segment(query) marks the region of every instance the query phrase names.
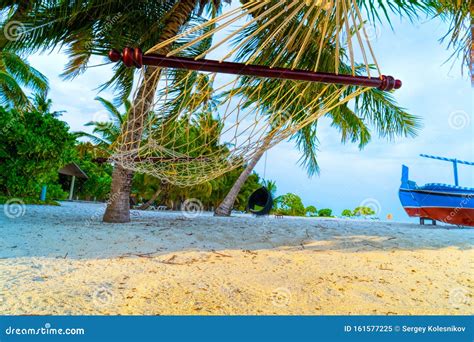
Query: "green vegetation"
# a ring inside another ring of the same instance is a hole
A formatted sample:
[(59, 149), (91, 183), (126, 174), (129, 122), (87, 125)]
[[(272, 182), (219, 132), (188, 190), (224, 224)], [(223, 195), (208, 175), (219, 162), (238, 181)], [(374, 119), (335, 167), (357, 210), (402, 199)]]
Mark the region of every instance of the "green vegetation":
[(316, 207), (311, 205), (307, 207), (306, 208), (306, 214), (311, 217), (313, 217), (318, 216), (318, 212)]
[(54, 191), (54, 196), (62, 198), (65, 193), (52, 186), (58, 179), (58, 170), (73, 159), (74, 136), (69, 131), (67, 124), (59, 120), (51, 113), (41, 113), (37, 111), (20, 111), (16, 109), (6, 109), (0, 106), (0, 125), (1, 129), (0, 140), (0, 192), (14, 197), (38, 197), (42, 185), (49, 185), (50, 189)]
[[(86, 125), (93, 127), (93, 134), (82, 132), (70, 133), (67, 124), (58, 119), (60, 112), (51, 112), (51, 101), (40, 95), (34, 97), (30, 111), (21, 111), (0, 107), (0, 124), (3, 128), (0, 137), (0, 194), (23, 199), (26, 204), (45, 204), (38, 199), (42, 185), (47, 185), (47, 203), (53, 203), (50, 199), (63, 200), (67, 198), (70, 184), (70, 177), (58, 177), (58, 169), (71, 162), (75, 162), (87, 175), (88, 179), (77, 179), (74, 196), (84, 200), (106, 201), (109, 197), (112, 175), (112, 164), (105, 162), (111, 151), (111, 146), (118, 137), (121, 125), (129, 109), (128, 103), (123, 113), (110, 102), (102, 98), (97, 98), (105, 107), (110, 115), (110, 120), (103, 122), (91, 122)], [(151, 202), (148, 205), (165, 205), (171, 209), (179, 209), (183, 201), (190, 198), (197, 198), (203, 203), (203, 209), (211, 210), (220, 203), (233, 185), (243, 168), (238, 168), (211, 181), (192, 187), (185, 188), (164, 184), (158, 179), (141, 174), (135, 174), (132, 184), (132, 193), (137, 203)], [(254, 172), (247, 180), (237, 196), (235, 208), (239, 210), (245, 210), (248, 198), (252, 192), (262, 186), (260, 177)], [(88, 137), (92, 142), (77, 142), (76, 138)], [(266, 182), (271, 187), (276, 191), (275, 182)], [(198, 124), (196, 130), (202, 129)]]
[(371, 208), (366, 206), (361, 206), (357, 207), (353, 210), (347, 209), (343, 210), (341, 214), (342, 217), (347, 217), (347, 218), (364, 216), (365, 217), (369, 216), (373, 216), (377, 213)]
[[(15, 203), (27, 204), (36, 205), (50, 205), (59, 206), (60, 204), (56, 201), (47, 199), (46, 201), (41, 201), (41, 200), (37, 198), (25, 197), (15, 197)], [(3, 204), (8, 203), (9, 200), (11, 200), (11, 197), (5, 196), (0, 196), (0, 204)]]
[(332, 209), (322, 209), (318, 211), (316, 207), (312, 205), (305, 207), (300, 197), (295, 194), (291, 193), (287, 193), (287, 194), (280, 196), (275, 199), (275, 203), (273, 213), (278, 215), (293, 216), (325, 217), (332, 217)]
[(31, 104), (23, 88), (26, 88), (43, 95), (48, 91), (48, 82), (45, 76), (37, 70), (29, 65), (29, 63), (14, 52), (5, 50), (0, 50), (0, 105), (10, 108), (24, 108)]
[(282, 215), (295, 216), (306, 216), (306, 210), (300, 197), (296, 195), (291, 193), (286, 194), (281, 196), (275, 199), (276, 205), (275, 212)]
[(360, 206), (360, 207), (355, 208), (353, 212), (353, 216), (372, 216), (376, 214), (376, 213), (372, 208), (364, 206)]
[(344, 209), (341, 214), (341, 216), (346, 217), (350, 217), (354, 216), (352, 210), (348, 209)]
[(320, 209), (318, 212), (318, 216), (321, 217), (333, 217), (332, 214), (332, 210), (327, 208), (323, 209)]

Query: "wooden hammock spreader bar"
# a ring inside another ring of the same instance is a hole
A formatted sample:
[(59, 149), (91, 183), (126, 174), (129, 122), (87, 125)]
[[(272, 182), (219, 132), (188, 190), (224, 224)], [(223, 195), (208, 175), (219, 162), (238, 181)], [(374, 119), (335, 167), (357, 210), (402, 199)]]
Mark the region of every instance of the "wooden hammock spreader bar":
[(190, 161), (194, 162), (198, 161), (199, 162), (206, 162), (211, 161), (211, 159), (206, 157), (137, 157), (133, 158), (134, 163), (135, 162), (186, 162), (190, 162)]
[(111, 61), (115, 62), (122, 61), (128, 67), (135, 67), (140, 68), (144, 65), (149, 65), (166, 68), (172, 68), (210, 72), (270, 78), (317, 82), (331, 84), (350, 85), (377, 88), (384, 91), (388, 91), (401, 88), (402, 82), (391, 76), (387, 76), (373, 77), (345, 75), (280, 68), (272, 68), (265, 66), (253, 65), (231, 62), (222, 62), (203, 59), (195, 60), (191, 58), (179, 57), (167, 57), (162, 55), (154, 54), (143, 55), (142, 51), (138, 48), (125, 48), (122, 53), (114, 49), (109, 51), (108, 55)]

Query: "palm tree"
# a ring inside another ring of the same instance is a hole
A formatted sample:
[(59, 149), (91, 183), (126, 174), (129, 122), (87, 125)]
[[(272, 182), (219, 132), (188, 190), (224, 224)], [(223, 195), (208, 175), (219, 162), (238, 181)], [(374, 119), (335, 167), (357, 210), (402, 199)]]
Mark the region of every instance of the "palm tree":
[[(2, 1), (0, 9), (6, 9), (13, 13), (9, 19), (20, 20), (29, 28), (28, 32), (22, 35), (15, 41), (6, 45), (12, 48), (31, 52), (58, 47), (67, 47), (70, 60), (64, 73), (64, 77), (73, 77), (86, 70), (90, 58), (92, 54), (106, 55), (111, 48), (127, 46), (139, 46), (145, 50), (176, 35), (191, 18), (206, 8), (210, 14), (216, 14), (222, 4), (220, 0), (141, 1), (137, 2), (111, 0), (77, 1), (73, 2), (61, 1), (36, 1), (17, 10), (16, 1)], [(124, 136), (123, 146), (134, 148), (133, 143), (140, 140), (144, 127), (136, 124), (150, 112), (160, 75), (160, 69), (153, 67), (146, 67), (141, 82), (138, 87), (131, 111), (123, 127), (123, 132), (130, 132)], [(104, 217), (105, 222), (130, 222), (129, 201), (133, 173), (116, 164), (112, 175), (111, 200), (108, 204)], [(121, 100), (128, 98), (132, 89), (134, 70), (128, 69), (121, 65), (116, 67), (114, 77), (102, 86), (118, 89)], [(167, 49), (162, 49), (161, 53), (166, 54)]]
[(46, 92), (42, 92), (40, 93), (36, 93), (30, 98), (30, 102), (29, 107), (33, 110), (42, 113), (46, 113), (50, 114), (54, 117), (58, 117), (67, 111), (61, 110), (63, 111), (52, 111), (52, 107), (53, 103)]
[(4, 50), (0, 52), (0, 105), (21, 108), (27, 106), (30, 102), (28, 96), (21, 87), (27, 88), (39, 95), (42, 94), (45, 96), (48, 90), (48, 83), (47, 78), (18, 55), (9, 51)]
[[(327, 115), (332, 121), (332, 125), (340, 130), (342, 143), (349, 141), (358, 142), (360, 149), (370, 141), (370, 131), (369, 126), (374, 126), (379, 135), (391, 138), (396, 135), (414, 136), (419, 125), (418, 119), (397, 106), (391, 95), (376, 89), (371, 89), (356, 97), (352, 109), (348, 103), (340, 105), (329, 111)], [(339, 72), (343, 74), (350, 74), (353, 66), (345, 63), (349, 60), (343, 49), (336, 53), (336, 48), (329, 43), (320, 52), (316, 36), (311, 43), (307, 44), (302, 58), (298, 60), (297, 68), (309, 70), (314, 66), (314, 57), (321, 53), (320, 71), (335, 72), (335, 59), (339, 58)], [(267, 45), (255, 59), (256, 64), (268, 64), (273, 62), (281, 51), (285, 51), (281, 60), (283, 64), (279, 67), (290, 67), (297, 56), (295, 52), (282, 50), (281, 41), (277, 39), (271, 42), (267, 42), (268, 33), (263, 31), (252, 38), (247, 45), (243, 46), (239, 52), (238, 58), (245, 59), (254, 53), (264, 41)], [(318, 144), (317, 135), (317, 120), (311, 124), (296, 132), (291, 138), (296, 144), (302, 155), (300, 162), (307, 170), (310, 176), (318, 173), (319, 169), (316, 156)], [(215, 211), (215, 216), (229, 216), (241, 187), (253, 170), (263, 155), (269, 144), (263, 143), (261, 148), (252, 158), (224, 200)], [(274, 87), (285, 87), (289, 89), (293, 84), (282, 84), (273, 80), (265, 80), (257, 82), (249, 82), (245, 77), (237, 92), (244, 96), (255, 93), (254, 89), (261, 87), (266, 94), (272, 94)], [(256, 98), (249, 100), (259, 101), (259, 104), (268, 110), (267, 115), (271, 118), (273, 111), (272, 103), (279, 100), (273, 96), (268, 97), (264, 95), (259, 95), (267, 100), (263, 102)], [(312, 102), (312, 94), (317, 94), (321, 84), (310, 84), (309, 98), (305, 99), (307, 104)], [(253, 31), (258, 32), (261, 23), (252, 25), (245, 31), (244, 35), (248, 35)], [(288, 97), (299, 97), (300, 88), (295, 88), (293, 92), (282, 91)], [(284, 36), (290, 35), (294, 27), (289, 23), (280, 34)], [(308, 26), (301, 26), (299, 34), (302, 38), (307, 35)], [(344, 97), (354, 91), (354, 87), (349, 87), (344, 93)], [(272, 19), (272, 25), (277, 26), (281, 23)], [(290, 118), (289, 121), (298, 121), (302, 117)], [(356, 73), (360, 73), (361, 67), (355, 66)], [(304, 102), (297, 105), (305, 108)], [(242, 34), (239, 41), (246, 39)], [(307, 112), (300, 115), (311, 115)]]
[(454, 51), (451, 57), (462, 56), (463, 66), (467, 68), (471, 75), (471, 80), (474, 84), (474, 64), (472, 63), (473, 45), (474, 27), (472, 24), (472, 19), (474, 15), (474, 3), (470, 1), (449, 0), (451, 1), (434, 1), (435, 13), (444, 20), (449, 22), (449, 30), (442, 40), (448, 40), (448, 46), (453, 47)]
[(122, 114), (119, 109), (111, 102), (101, 97), (96, 97), (95, 100), (99, 101), (105, 108), (109, 115), (110, 121), (91, 121), (85, 124), (85, 126), (92, 126), (93, 128), (92, 134), (85, 132), (77, 132), (75, 133), (77, 137), (88, 137), (93, 143), (104, 151), (109, 155), (112, 153), (112, 146), (117, 140), (121, 133), (121, 129), (131, 108), (131, 104), (129, 100), (125, 100), (124, 103), (125, 110)]

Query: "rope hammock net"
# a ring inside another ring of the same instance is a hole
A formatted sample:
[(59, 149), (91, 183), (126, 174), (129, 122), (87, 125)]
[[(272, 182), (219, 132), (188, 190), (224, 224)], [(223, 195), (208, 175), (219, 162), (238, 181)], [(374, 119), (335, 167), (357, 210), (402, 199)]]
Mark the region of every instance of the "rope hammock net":
[[(146, 86), (136, 91), (135, 103), (122, 130), (122, 134), (114, 145), (115, 152), (110, 160), (127, 169), (151, 175), (163, 181), (180, 186), (190, 186), (211, 180), (260, 156), (270, 148), (339, 106), (347, 103), (372, 87), (388, 90), (401, 88), (401, 82), (389, 76), (381, 76), (360, 11), (355, 0), (310, 0), (276, 1), (247, 1), (241, 6), (182, 32), (171, 39), (159, 43), (143, 55), (139, 49), (125, 48), (121, 54), (113, 49), (108, 56), (114, 61), (122, 60), (127, 66), (143, 67), (141, 76)], [(357, 53), (364, 63), (355, 63)], [(210, 55), (217, 55), (216, 60), (204, 59)], [(152, 110), (142, 114), (151, 105)]]

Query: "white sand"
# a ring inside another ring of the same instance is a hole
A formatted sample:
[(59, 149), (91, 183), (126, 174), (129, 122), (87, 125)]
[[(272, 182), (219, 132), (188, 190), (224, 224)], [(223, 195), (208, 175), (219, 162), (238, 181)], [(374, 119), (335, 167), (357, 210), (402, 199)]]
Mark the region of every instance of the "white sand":
[(191, 219), (177, 212), (134, 212), (131, 224), (105, 224), (101, 222), (104, 204), (66, 203), (60, 207), (27, 206), (24, 216), (11, 219), (3, 215), (3, 209), (0, 205), (0, 313), (5, 314), (316, 314), (471, 314), (474, 271), (473, 261), (474, 230), (369, 221), (297, 218), (256, 218), (249, 216), (216, 219), (207, 213)]

